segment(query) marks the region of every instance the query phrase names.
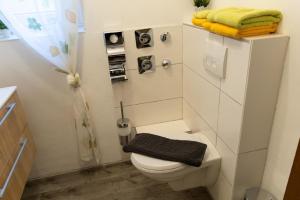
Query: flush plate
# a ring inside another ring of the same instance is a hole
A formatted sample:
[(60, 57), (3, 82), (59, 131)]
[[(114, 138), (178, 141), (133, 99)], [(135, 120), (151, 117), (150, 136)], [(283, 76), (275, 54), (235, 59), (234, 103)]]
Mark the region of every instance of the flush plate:
[(207, 70), (215, 75), (220, 78), (225, 78), (226, 74), (226, 66), (227, 52), (228, 48), (223, 46), (223, 45), (213, 42), (209, 41), (207, 41), (205, 47), (205, 52), (203, 62), (203, 64), (206, 70)]

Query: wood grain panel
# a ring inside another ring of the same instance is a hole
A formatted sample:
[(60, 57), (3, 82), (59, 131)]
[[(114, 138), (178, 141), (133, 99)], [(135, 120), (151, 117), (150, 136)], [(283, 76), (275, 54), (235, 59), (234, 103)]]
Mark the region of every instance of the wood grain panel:
[(24, 136), (28, 141), (24, 151), (19, 161), (16, 169), (12, 178), (10, 182), (7, 190), (4, 197), (0, 200), (20, 200), (21, 197), (26, 183), (30, 173), (32, 166), (36, 150), (34, 144), (32, 137), (27, 127), (24, 132)]
[[(4, 197), (0, 199), (1, 200), (20, 200), (27, 180), (31, 169), (35, 153), (35, 148), (34, 144), (33, 139), (28, 129), (25, 114), (22, 107), (21, 103), (16, 93), (14, 93), (10, 99), (6, 103), (3, 107), (0, 112), (0, 117), (3, 117), (7, 111), (7, 107), (12, 104), (17, 103), (14, 109), (5, 121), (0, 127), (0, 188), (3, 187), (6, 180), (10, 180), (6, 191), (5, 192)], [(11, 179), (8, 179), (8, 174), (13, 168), (13, 164), (16, 162), (17, 158), (21, 151), (22, 146), (19, 144), (25, 139), (27, 139), (27, 143), (23, 152), (22, 153)]]

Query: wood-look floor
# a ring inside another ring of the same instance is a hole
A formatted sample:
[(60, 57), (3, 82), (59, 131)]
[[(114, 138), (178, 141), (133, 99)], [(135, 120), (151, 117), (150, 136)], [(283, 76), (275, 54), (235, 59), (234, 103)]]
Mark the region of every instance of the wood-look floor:
[(68, 174), (31, 182), (27, 184), (22, 200), (212, 200), (205, 188), (200, 188), (179, 192), (172, 191), (170, 187), (166, 184), (163, 184), (152, 180), (146, 177), (139, 172), (129, 163), (123, 163), (105, 168), (87, 170), (77, 173)]

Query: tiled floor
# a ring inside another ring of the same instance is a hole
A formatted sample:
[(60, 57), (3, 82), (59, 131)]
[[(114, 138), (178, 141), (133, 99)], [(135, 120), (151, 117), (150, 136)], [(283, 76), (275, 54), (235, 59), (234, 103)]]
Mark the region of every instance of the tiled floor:
[(181, 192), (172, 191), (167, 184), (163, 184), (152, 180), (144, 176), (140, 173), (129, 163), (123, 163), (102, 169), (96, 169), (83, 171), (79, 173), (68, 174), (46, 179), (34, 181), (27, 184), (22, 200), (211, 200), (211, 198), (204, 187)]

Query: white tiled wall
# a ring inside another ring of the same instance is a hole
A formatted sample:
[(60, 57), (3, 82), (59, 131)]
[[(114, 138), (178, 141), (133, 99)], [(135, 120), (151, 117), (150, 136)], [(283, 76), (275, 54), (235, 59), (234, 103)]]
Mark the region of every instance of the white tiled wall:
[(237, 154), (239, 152), (240, 136), (242, 120), (243, 111), (243, 107), (238, 103), (224, 93), (221, 93), (220, 99), (219, 110), (218, 131), (218, 135), (228, 146), (233, 152)]
[[(159, 123), (176, 120), (182, 119), (182, 98), (174, 98), (176, 99), (163, 100), (161, 101), (145, 103), (136, 105), (125, 106), (124, 110), (126, 117), (130, 119), (134, 126), (139, 127), (137, 126), (142, 126), (146, 125)], [(120, 108), (115, 108), (115, 113), (116, 119), (120, 118), (121, 116), (120, 112)]]
[(216, 87), (220, 87), (220, 79), (213, 75), (209, 72), (204, 69), (203, 64), (204, 52), (205, 48), (205, 44), (207, 40), (216, 42), (217, 43), (222, 44), (224, 39), (220, 36), (213, 34), (208, 33), (210, 32), (204, 31), (195, 31), (195, 28), (188, 26), (183, 26), (183, 36), (184, 34), (183, 41), (184, 46), (183, 51), (183, 63), (187, 66), (191, 68), (194, 72), (200, 75), (200, 76), (216, 86)]
[(182, 64), (177, 64), (170, 67), (166, 69), (162, 67), (157, 67), (155, 72), (140, 74), (138, 70), (127, 70), (128, 81), (120, 83), (113, 84), (113, 88), (115, 99), (115, 107), (119, 107), (119, 103), (122, 99), (124, 105), (134, 105), (138, 104), (163, 100), (177, 98), (182, 98)]
[[(254, 126), (268, 122), (262, 126), (261, 130), (267, 130), (271, 122), (273, 113), (270, 109), (274, 110), (274, 102), (276, 102), (276, 90), (269, 87), (268, 81), (278, 85), (278, 77), (282, 68), (282, 62), (283, 52), (278, 52), (278, 61), (271, 61), (263, 56), (265, 52), (262, 49), (267, 46), (275, 49), (286, 44), (286, 39), (282, 38), (279, 42), (274, 40), (266, 40), (257, 42), (250, 40), (239, 41), (215, 35), (204, 30), (190, 25), (183, 25), (183, 119), (192, 130), (202, 131), (211, 141), (216, 147), (222, 158), (221, 174), (215, 186), (209, 189), (216, 200), (241, 200), (246, 188), (260, 186), (266, 158), (267, 146), (260, 145), (259, 138), (263, 139), (264, 145), (269, 133), (265, 131), (262, 136), (259, 136), (260, 131)], [(226, 63), (226, 77), (223, 79), (219, 79), (206, 70), (203, 65), (203, 60), (207, 41), (218, 43), (228, 48)], [(276, 71), (275, 75), (267, 80), (262, 78), (267, 76), (267, 71), (271, 69)], [(257, 97), (257, 91), (261, 92), (263, 97)], [(260, 89), (261, 85), (266, 83), (265, 89)], [(244, 150), (247, 146), (256, 147)], [(265, 93), (269, 91), (270, 97), (266, 96)], [(247, 111), (252, 114), (245, 114), (245, 106)], [(268, 100), (271, 105), (266, 105)], [(255, 135), (255, 143), (252, 135)], [(251, 79), (249, 84), (248, 76)], [(251, 130), (256, 132), (251, 134)], [(244, 138), (250, 138), (248, 141)], [(264, 120), (261, 116), (265, 116)]]
[(227, 181), (232, 185), (234, 184), (235, 175), (236, 171), (237, 155), (238, 154), (236, 154), (230, 150), (230, 148), (218, 137), (217, 141), (217, 145), (216, 147), (222, 159), (221, 169), (221, 173), (223, 173)]
[[(238, 128), (229, 125), (235, 124), (234, 119), (230, 118), (233, 115), (240, 112), (239, 104), (223, 93), (221, 91), (221, 80), (207, 71), (205, 69), (203, 65), (203, 55), (205, 51), (205, 44), (207, 40), (221, 44), (223, 44), (223, 38), (207, 32), (184, 24), (183, 29), (183, 96), (184, 100), (183, 111), (183, 116), (184, 120), (191, 129), (200, 130), (207, 136), (216, 147), (222, 158), (221, 172), (218, 180), (215, 186), (209, 188), (212, 195), (216, 200), (228, 200), (232, 198), (236, 167), (238, 157), (233, 150), (239, 147), (231, 144), (238, 144), (238, 138), (234, 138), (237, 142), (231, 143), (231, 138), (227, 132), (235, 129), (236, 135), (240, 134)], [(232, 114), (231, 109), (235, 108), (236, 112)], [(223, 132), (219, 132), (221, 128)], [(224, 143), (229, 140), (230, 142)], [(231, 124), (226, 123), (231, 122)]]
[(242, 105), (244, 102), (246, 87), (249, 64), (250, 54), (250, 50), (251, 46), (248, 42), (244, 41), (240, 41), (224, 37), (224, 46), (228, 47), (227, 57), (226, 74), (226, 78), (221, 80), (221, 87), (222, 91), (230, 96)]
[[(143, 56), (154, 55), (155, 57), (156, 66), (160, 66), (164, 58), (165, 59), (170, 59), (172, 62), (172, 64), (182, 64), (182, 26), (176, 25), (178, 26), (151, 27), (141, 27), (136, 29), (132, 29), (125, 31), (124, 30), (125, 45), (127, 61), (126, 66), (127, 64), (127, 69), (137, 69), (137, 57)], [(153, 28), (154, 45), (152, 47), (141, 49), (137, 49), (136, 45), (135, 34), (135, 30), (143, 29), (144, 28)], [(160, 34), (168, 32), (170, 36), (168, 40), (164, 43), (160, 41)]]
[(209, 188), (209, 191), (212, 196), (214, 200), (228, 200), (232, 198), (233, 191), (233, 187), (226, 179), (222, 173), (220, 173), (219, 177), (216, 183), (213, 187)]
[(217, 141), (216, 142), (217, 137), (216, 133), (200, 116), (191, 106), (184, 98), (183, 101), (183, 117), (185, 120), (185, 122), (192, 131), (195, 132), (201, 131), (212, 143), (212, 144), (216, 145)]
[(209, 82), (194, 72), (188, 67), (184, 65), (183, 74), (183, 94), (184, 98), (195, 110), (202, 118), (204, 120), (216, 131), (217, 129), (218, 112), (219, 98), (219, 89)]
[(264, 171), (265, 163), (267, 155), (267, 150), (263, 150), (259, 151), (255, 151), (247, 153), (241, 154), (238, 158), (236, 170), (236, 175), (234, 191), (234, 200), (239, 200), (243, 199), (244, 192), (246, 189), (259, 186), (261, 184), (262, 178)]
[[(115, 111), (115, 119), (121, 118), (119, 102), (123, 100), (125, 116), (130, 119), (134, 126), (140, 126), (157, 123), (182, 119), (182, 34), (182, 26), (173, 26), (155, 27), (140, 27), (136, 29), (153, 28), (154, 46), (149, 48), (137, 49), (135, 38), (135, 29), (126, 30), (124, 31), (126, 55), (127, 60), (126, 67), (126, 72), (128, 80), (124, 82), (113, 83), (113, 87)], [(139, 75), (137, 58), (141, 56), (148, 56), (151, 55), (155, 55), (156, 69), (154, 72), (147, 72)], [(170, 59), (172, 64), (169, 68), (163, 68), (161, 65), (163, 59)], [(160, 35), (166, 32), (168, 32), (170, 36), (166, 42), (161, 42)]]

